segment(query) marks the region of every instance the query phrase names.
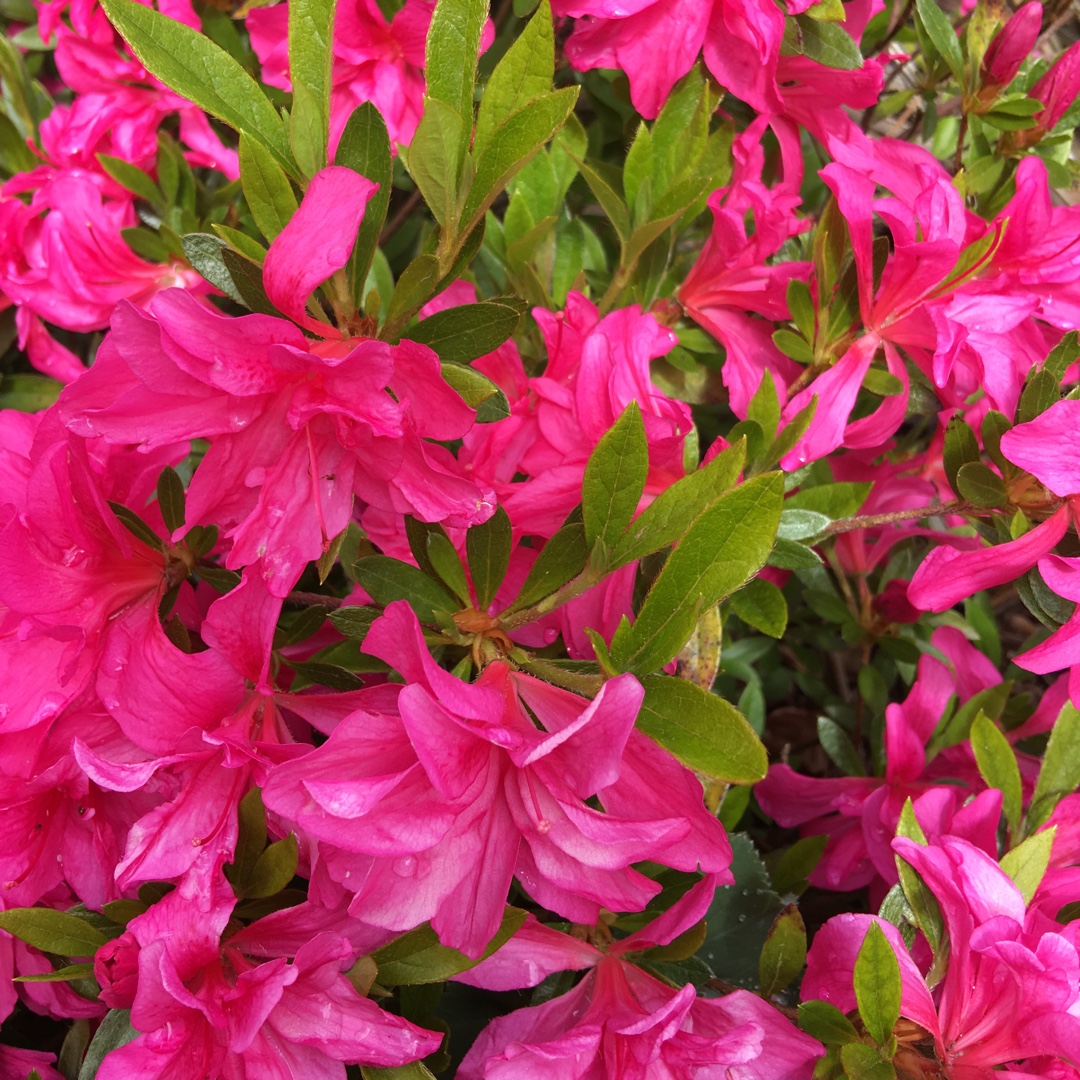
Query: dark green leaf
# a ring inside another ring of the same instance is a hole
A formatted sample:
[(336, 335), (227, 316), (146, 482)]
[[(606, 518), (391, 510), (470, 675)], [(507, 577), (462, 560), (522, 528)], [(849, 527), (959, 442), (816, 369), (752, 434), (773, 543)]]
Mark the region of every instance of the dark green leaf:
[(1059, 399), (1058, 381), (1049, 369), (1043, 368), (1032, 373), (1027, 380), (1021, 395), (1016, 414), (1016, 423), (1029, 422), (1044, 412)]
[(810, 59), (830, 68), (849, 71), (862, 68), (863, 60), (859, 47), (849, 34), (837, 23), (817, 21), (804, 15), (795, 16), (799, 34), (798, 51)]
[[(366, 299), (363, 293), (391, 197), (393, 171), (391, 150), (386, 124), (378, 110), (371, 102), (364, 102), (352, 112), (341, 136), (335, 155), (335, 164), (347, 167), (379, 185), (379, 189), (368, 201), (347, 268), (354, 301), (359, 307)], [(377, 316), (379, 312), (365, 312), (370, 316)]]
[(267, 837), (266, 817), (260, 789), (254, 786), (241, 800), (238, 807), (238, 836), (232, 862), (225, 865), (225, 874), (239, 897), (246, 896), (256, 863), (266, 847)]
[(244, 195), (256, 224), (268, 241), (273, 241), (296, 212), (298, 205), (293, 189), (284, 171), (273, 155), (259, 140), (243, 133), (239, 143), (239, 160)]
[(486, 611), (493, 600), (506, 574), (513, 546), (512, 527), (508, 516), (503, 508), (499, 507), (491, 518), (485, 523), (471, 527), (466, 534), (466, 549), (470, 572), (479, 610)]
[(958, 82), (964, 84), (964, 62), (959, 40), (950, 21), (935, 0), (916, 0), (916, 9), (922, 25), (937, 51), (945, 61), (951, 72)]
[(243, 888), (243, 897), (247, 899), (259, 899), (272, 896), (283, 890), (291, 881), (296, 873), (298, 862), (298, 844), (295, 834), (290, 833), (287, 837), (270, 845), (259, 855)]
[(800, 893), (807, 887), (807, 880), (819, 862), (829, 839), (827, 835), (820, 834), (804, 837), (797, 841), (781, 855), (771, 867), (771, 881), (778, 894)]
[(766, 997), (771, 997), (787, 987), (802, 971), (807, 956), (807, 942), (805, 925), (796, 905), (790, 903), (776, 917), (764, 944), (759, 961), (759, 980), (760, 992)]
[(980, 462), (968, 462), (961, 466), (956, 477), (956, 489), (961, 496), (976, 506), (993, 508), (1003, 506), (1008, 502), (1008, 494), (1003, 480), (996, 472)]
[(382, 613), (376, 608), (365, 606), (345, 606), (330, 612), (329, 617), (331, 622), (340, 633), (351, 639), (362, 641), (373, 623)]
[(961, 467), (965, 464), (979, 462), (980, 452), (978, 442), (970, 426), (959, 415), (954, 415), (947, 424), (943, 450), (943, 463), (947, 479), (951, 487), (956, 491), (956, 478)]
[(857, 1030), (848, 1018), (835, 1006), (828, 1002), (815, 1000), (802, 1003), (798, 1007), (798, 1023), (801, 1030), (826, 1045), (835, 1045), (859, 1041), (859, 1036)]
[(455, 950), (440, 944), (434, 931), (426, 924), (399, 937), (374, 953), (373, 957), (378, 966), (378, 981), (385, 986), (410, 986), (444, 981), (456, 974), (470, 969), (501, 947), (525, 921), (527, 913), (520, 909), (507, 906), (500, 929), (479, 958), (472, 959)]
[(440, 579), (454, 594), (459, 601), (458, 607), (470, 605), (470, 600), (464, 568), (454, 546), (445, 534), (438, 532), (431, 532), (427, 537), (426, 543), (428, 559)]
[(356, 565), (357, 580), (363, 589), (378, 603), (385, 606), (395, 601), (403, 599), (409, 602), (421, 622), (435, 623), (434, 610), (453, 612), (459, 607), (451, 593), (413, 566), (386, 556), (376, 555), (361, 559)]
[(409, 263), (398, 280), (387, 312), (386, 323), (380, 335), (385, 340), (395, 340), (400, 329), (416, 311), (433, 295), (440, 278), (439, 263), (434, 255), (422, 253)]
[(613, 186), (608, 177), (604, 175), (596, 163), (587, 163), (575, 157), (574, 159), (583, 177), (611, 222), (621, 240), (628, 241), (631, 231), (631, 221), (629, 212), (623, 199)]
[(517, 328), (526, 308), (525, 304), (515, 298), (493, 298), (492, 300), (449, 308), (431, 315), (407, 331), (407, 339), (429, 345), (444, 362), (465, 363), (491, 353), (511, 337)]
[(1080, 333), (1074, 330), (1066, 334), (1048, 356), (1043, 365), (1043, 369), (1047, 371), (1060, 383), (1069, 367), (1080, 358)]
[(646, 694), (635, 725), (691, 768), (712, 778), (738, 784), (754, 783), (763, 778), (767, 770), (767, 757), (764, 747), (743, 716), (726, 700), (685, 680), (665, 675), (648, 675), (642, 681)]
[(978, 770), (989, 787), (998, 789), (1003, 795), (1003, 812), (1012, 837), (1016, 837), (1022, 808), (1022, 789), (1020, 773), (1015, 753), (1008, 740), (998, 727), (981, 711), (973, 721), (970, 739)]
[(630, 633), (620, 628), (612, 642), (612, 654), (621, 669), (642, 676), (662, 666), (683, 647), (697, 620), (698, 610), (715, 604), (744, 585), (762, 567), (773, 545), (782, 507), (783, 479), (779, 474), (768, 474), (745, 482), (721, 498), (697, 518), (675, 548), (649, 592)]
[(262, 268), (226, 246), (220, 253), (222, 261), (231, 278), (240, 297), (240, 302), (254, 312), (280, 318), (281, 314), (266, 295), (263, 284)]
[(160, 510), (165, 525), (170, 534), (183, 527), (186, 517), (186, 495), (183, 482), (173, 468), (166, 466), (159, 476), (157, 486), (157, 496)]
[(140, 62), (171, 89), (242, 133), (258, 138), (286, 169), (293, 169), (294, 165), (284, 127), (274, 107), (255, 81), (234, 58), (199, 32), (132, 0), (103, 0), (102, 7)]
[(649, 464), (648, 446), (640, 410), (635, 400), (631, 402), (597, 445), (587, 462), (582, 488), (582, 501), (586, 545), (591, 549), (599, 539), (609, 548), (615, 545), (633, 518), (644, 490)]
[(579, 575), (585, 566), (589, 551), (585, 543), (584, 525), (579, 519), (566, 522), (544, 546), (533, 565), (517, 598), (507, 611), (515, 611), (529, 607), (553, 593), (560, 587)]
[(137, 1038), (141, 1034), (130, 1024), (130, 1012), (126, 1010), (112, 1009), (105, 1015), (91, 1041), (76, 1080), (95, 1080), (102, 1062), (106, 1055)]
[(848, 776), (864, 776), (865, 772), (856, 749), (846, 731), (836, 722), (825, 716), (819, 716), (817, 723), (818, 737), (822, 747), (837, 767)]
[(467, 405), (477, 410), (476, 423), (493, 423), (510, 416), (510, 407), (506, 396), (498, 386), (484, 375), (470, 367), (453, 362), (446, 362), (441, 366), (442, 377), (460, 395)]
[(132, 511), (118, 503), (109, 502), (110, 507), (118, 519), (135, 537), (155, 550), (164, 550), (163, 544), (161, 539), (146, 522)]
[(878, 924), (874, 922), (870, 924), (858, 953), (854, 967), (854, 988), (860, 1016), (869, 1034), (881, 1047), (889, 1041), (900, 1015), (902, 987), (899, 963), (891, 945)]
[[(186, 258), (205, 280), (238, 303), (245, 306), (245, 302), (230, 273), (225, 264), (223, 252), (228, 249), (226, 243), (216, 236), (204, 233), (191, 233), (182, 237), (183, 250)], [(129, 0), (120, 0), (126, 4)]]
[(92, 957), (108, 939), (97, 929), (84, 919), (74, 915), (47, 908), (14, 908), (0, 912), (0, 927), (27, 944), (42, 951), (69, 957)]

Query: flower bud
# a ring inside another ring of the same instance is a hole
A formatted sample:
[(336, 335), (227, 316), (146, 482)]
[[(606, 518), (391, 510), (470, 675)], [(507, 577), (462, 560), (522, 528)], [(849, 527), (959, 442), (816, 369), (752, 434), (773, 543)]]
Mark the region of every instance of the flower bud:
[(982, 65), (982, 81), (984, 85), (999, 87), (1008, 85), (1018, 72), (1022, 63), (1034, 47), (1041, 27), (1043, 11), (1041, 3), (1032, 2), (1025, 5), (1014, 14), (995, 37), (986, 51)]
[(138, 982), (138, 963), (139, 945), (131, 932), (126, 932), (119, 937), (108, 942), (99, 949), (94, 958), (94, 975), (101, 987), (100, 1000), (111, 1008), (130, 1009), (134, 1001)]

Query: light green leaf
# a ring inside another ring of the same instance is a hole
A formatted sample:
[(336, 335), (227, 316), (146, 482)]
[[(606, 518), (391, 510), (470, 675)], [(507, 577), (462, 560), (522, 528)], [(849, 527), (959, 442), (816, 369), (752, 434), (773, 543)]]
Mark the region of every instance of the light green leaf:
[(689, 767), (711, 778), (735, 784), (752, 784), (763, 778), (767, 770), (767, 757), (764, 747), (741, 713), (727, 701), (683, 679), (658, 674), (645, 676), (642, 680), (645, 696), (636, 724), (638, 729), (648, 735)]
[(465, 129), (465, 117), (451, 106), (437, 99), (428, 99), (424, 114), (406, 154), (406, 162), (410, 173), (437, 222), (445, 229), (453, 229), (457, 223), (459, 199), (458, 193), (463, 157), (462, 135)]
[(288, 886), (296, 873), (298, 862), (298, 843), (295, 834), (291, 833), (287, 837), (269, 845), (258, 857), (252, 869), (250, 877), (245, 881), (242, 896), (246, 899), (258, 899), (274, 896)]
[(241, 177), (244, 195), (256, 224), (268, 241), (272, 241), (284, 228), (298, 208), (297, 199), (285, 173), (274, 157), (258, 139), (242, 133), (239, 144), (239, 154)]
[(548, 0), (542, 0), (524, 31), (518, 36), (495, 68), (484, 89), (479, 109), (473, 147), (474, 156), (482, 154), (496, 129), (514, 113), (550, 91), (554, 73), (554, 38), (551, 10)]
[(22, 412), (38, 412), (48, 408), (55, 403), (64, 385), (50, 377), (27, 374), (14, 374), (3, 377), (0, 381), (0, 408), (16, 410)]
[(798, 1023), (801, 1030), (826, 1045), (838, 1045), (859, 1041), (858, 1031), (844, 1013), (831, 1003), (815, 1000), (799, 1004), (798, 1009)]
[(787, 603), (781, 590), (773, 583), (761, 577), (754, 579), (732, 596), (731, 605), (736, 615), (750, 626), (774, 638), (781, 639), (787, 626), (788, 614)]
[(870, 924), (858, 953), (854, 967), (854, 988), (860, 1016), (870, 1036), (882, 1047), (889, 1041), (900, 1015), (902, 985), (899, 963), (891, 945), (877, 922)]
[(817, 21), (804, 15), (794, 16), (798, 27), (798, 52), (827, 67), (847, 71), (856, 70), (862, 67), (863, 59), (859, 46), (841, 26), (834, 22)]
[(165, 197), (156, 183), (140, 168), (122, 159), (105, 154), (97, 154), (98, 160), (108, 175), (123, 187), (156, 207), (163, 208), (165, 204)]
[(745, 482), (721, 498), (697, 518), (675, 548), (649, 592), (629, 634), (621, 626), (612, 643), (612, 655), (621, 669), (642, 676), (665, 664), (684, 645), (697, 620), (699, 609), (713, 605), (743, 586), (762, 567), (773, 545), (782, 505), (783, 479), (779, 474), (768, 474)]
[(759, 984), (761, 994), (768, 998), (786, 988), (802, 971), (807, 955), (806, 927), (796, 905), (790, 904), (776, 916), (763, 947), (759, 962)]
[(945, 61), (954, 77), (963, 85), (964, 81), (964, 62), (959, 40), (949, 19), (935, 0), (916, 0), (916, 10), (921, 23), (934, 46)]
[(425, 70), (427, 99), (445, 103), (464, 120), (459, 160), (463, 159), (472, 131), (474, 90), (481, 37), (488, 14), (488, 0), (438, 0), (428, 31)]
[(777, 533), (778, 538), (789, 540), (808, 540), (821, 534), (831, 523), (831, 519), (824, 514), (816, 511), (791, 507), (788, 503), (783, 511)]
[(224, 226), (215, 223), (211, 226), (215, 233), (231, 248), (236, 252), (261, 267), (267, 254), (267, 248), (260, 243), (243, 232)]
[(440, 279), (439, 263), (435, 256), (428, 253), (422, 253), (409, 263), (399, 278), (388, 308), (386, 322), (380, 334), (383, 340), (394, 340), (409, 317), (433, 295)]
[(40, 974), (16, 976), (11, 980), (14, 982), (65, 982), (92, 977), (94, 972), (94, 964), (90, 962), (69, 965), (51, 972)]
[(102, 7), (138, 60), (155, 76), (173, 90), (242, 133), (246, 133), (262, 142), (288, 172), (295, 167), (284, 126), (274, 107), (255, 81), (234, 58), (199, 32), (132, 0), (103, 0)]
[(1013, 881), (1021, 893), (1026, 904), (1030, 904), (1038, 887), (1042, 880), (1048, 867), (1057, 825), (1034, 834), (1004, 855), (1000, 861), (1001, 868)]
[(640, 410), (636, 402), (632, 400), (615, 423), (597, 444), (586, 465), (582, 489), (582, 499), (586, 544), (591, 549), (598, 539), (610, 548), (620, 538), (632, 519), (642, 496), (648, 471), (648, 446)]
[(454, 610), (471, 604), (464, 568), (455, 548), (447, 536), (441, 532), (432, 532), (427, 535), (426, 544), (428, 559), (443, 584), (452, 591), (459, 601), (459, 605)]
[(467, 405), (477, 410), (476, 423), (493, 423), (510, 416), (510, 407), (505, 395), (497, 385), (479, 372), (468, 366), (447, 361), (441, 367), (442, 376), (447, 383), (460, 395)]
[(1080, 711), (1067, 701), (1058, 717), (1051, 731), (1032, 798), (1032, 806), (1039, 804), (1049, 805), (1045, 811), (1046, 817), (1061, 798), (1080, 787)]
[(69, 957), (92, 957), (108, 939), (91, 924), (78, 916), (47, 908), (13, 908), (0, 912), (0, 929), (5, 930), (20, 940), (42, 951)]
[(785, 502), (785, 509), (799, 509), (813, 511), (824, 515), (830, 519), (837, 519), (855, 515), (867, 498), (871, 487), (871, 483), (841, 482), (803, 489), (788, 497)]
[(288, 10), (288, 41), (289, 71), (294, 93), (294, 118), (298, 91), (302, 88), (305, 97), (310, 103), (308, 120), (311, 138), (313, 142), (315, 171), (325, 165), (330, 104), (333, 28), (336, 0), (290, 0)]
[(840, 1050), (840, 1056), (844, 1080), (896, 1080), (896, 1072), (892, 1062), (884, 1057), (882, 1052), (862, 1042), (844, 1044)]
[(1011, 838), (1016, 838), (1022, 807), (1022, 788), (1020, 772), (1014, 750), (1006, 737), (992, 720), (980, 711), (972, 724), (970, 740), (979, 772), (989, 787), (1002, 791), (1003, 810)]
[(631, 232), (631, 217), (625, 202), (613, 185), (613, 177), (609, 179), (602, 171), (599, 163), (587, 163), (576, 156), (574, 159), (582, 176), (595, 196), (614, 227), (619, 238), (624, 242), (628, 240)]

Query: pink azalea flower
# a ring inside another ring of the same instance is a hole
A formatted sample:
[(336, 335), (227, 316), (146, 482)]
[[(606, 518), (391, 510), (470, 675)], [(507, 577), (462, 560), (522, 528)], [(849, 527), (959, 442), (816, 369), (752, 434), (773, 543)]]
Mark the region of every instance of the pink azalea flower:
[(897, 956), (903, 988), (901, 1015), (923, 1027), (933, 1040), (938, 1061), (955, 1080), (987, 1080), (998, 1075), (994, 1068), (1041, 1056), (1075, 1061), (1080, 1035), (1080, 961), (1074, 934), (1050, 924), (1033, 927), (1018, 889), (991, 857), (960, 838), (946, 835), (924, 847), (902, 837), (893, 841), (896, 852), (914, 867), (940, 905), (949, 941), (949, 957), (943, 980), (931, 991), (894, 926), (874, 916), (851, 914), (834, 917), (815, 936), (801, 990), (804, 1000), (823, 999), (848, 1012), (856, 1007), (853, 980), (854, 963), (870, 922), (878, 923)]
[(54, 1054), (12, 1047), (0, 1044), (0, 1080), (25, 1080), (34, 1069), (42, 1080), (63, 1080), (62, 1075), (53, 1066), (56, 1059)]
[[(949, 658), (951, 668), (927, 653), (920, 657), (916, 681), (904, 704), (889, 704), (885, 714), (886, 769), (883, 777), (810, 778), (799, 775), (786, 765), (772, 765), (767, 778), (754, 787), (755, 795), (765, 812), (783, 827), (802, 826), (804, 835), (828, 835), (824, 855), (810, 877), (813, 884), (833, 890), (854, 890), (872, 883), (880, 894), (898, 881), (891, 844), (906, 800), (911, 797), (917, 818), (927, 835), (958, 834), (986, 851), (996, 853), (1002, 795), (995, 790), (984, 790), (968, 803), (972, 788), (940, 783), (941, 763), (929, 773), (925, 747), (954, 694), (962, 702), (1002, 680), (993, 665), (954, 628), (944, 627), (935, 630), (930, 643)], [(984, 788), (977, 771), (962, 760), (960, 777), (973, 787)], [(943, 773), (952, 779), (957, 775), (956, 769)]]
[[(475, 957), (496, 933), (512, 876), (516, 876), (538, 903), (577, 921), (595, 921), (601, 908), (640, 910), (659, 887), (629, 867), (631, 863), (650, 857), (679, 868), (725, 872), (731, 852), (721, 826), (703, 809), (699, 781), (646, 739), (631, 732), (643, 690), (628, 674), (607, 682), (593, 703), (492, 662), (474, 685), (466, 685), (434, 664), (411, 609), (400, 602), (390, 605), (365, 638), (365, 650), (390, 662), (408, 681), (398, 697), (398, 714), (365, 712), (343, 720), (322, 747), (273, 771), (264, 790), (265, 805), (315, 841), (332, 878), (355, 895), (350, 911), (369, 924), (405, 931), (429, 919), (442, 941)], [(591, 809), (584, 800), (596, 795), (606, 813)], [(526, 708), (545, 726), (538, 730)]]
[[(437, 1050), (442, 1037), (379, 1009), (373, 1002), (360, 996), (342, 973), (356, 960), (355, 949), (342, 935), (322, 933), (300, 946), (291, 963), (282, 957), (259, 965), (223, 936), (235, 901), (227, 884), (219, 876), (206, 914), (196, 919), (177, 890), (129, 923), (120, 973), (122, 986), (111, 981), (118, 945), (109, 946), (100, 970), (108, 977), (109, 995), (131, 996), (131, 1023), (142, 1035), (106, 1056), (97, 1074), (103, 1080), (124, 1080), (131, 1076), (161, 1078), (196, 1075), (211, 1080), (272, 1077), (282, 1080), (345, 1080), (344, 1062), (384, 1067), (401, 1066)], [(130, 968), (137, 963), (137, 986), (131, 995)]]
[(504, 947), (457, 980), (486, 988), (504, 990), (536, 985), (550, 972), (587, 969), (586, 977), (571, 991), (540, 1006), (522, 1009), (492, 1021), (482, 1032), (458, 1069), (459, 1080), (545, 1080), (549, 1077), (617, 1077), (621, 1080), (690, 1080), (718, 1069), (731, 1080), (808, 1080), (821, 1047), (760, 998), (739, 989), (721, 998), (699, 999), (690, 983), (677, 991), (635, 966), (630, 959), (636, 951), (666, 944), (698, 922), (707, 910), (717, 882), (708, 875), (666, 912), (639, 932), (600, 948), (552, 930), (530, 919)]

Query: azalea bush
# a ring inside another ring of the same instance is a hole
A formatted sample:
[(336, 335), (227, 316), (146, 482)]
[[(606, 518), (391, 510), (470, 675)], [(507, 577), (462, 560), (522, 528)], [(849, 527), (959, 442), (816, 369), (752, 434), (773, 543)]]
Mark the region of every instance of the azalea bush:
[(1080, 44), (1068, 4), (867, 0), (415, 0), (158, 0), (0, 0), (0, 827), (0, 1080), (423, 1080), (787, 1080), (1080, 1076), (1080, 215), (1073, 129), (1080, 123)]

